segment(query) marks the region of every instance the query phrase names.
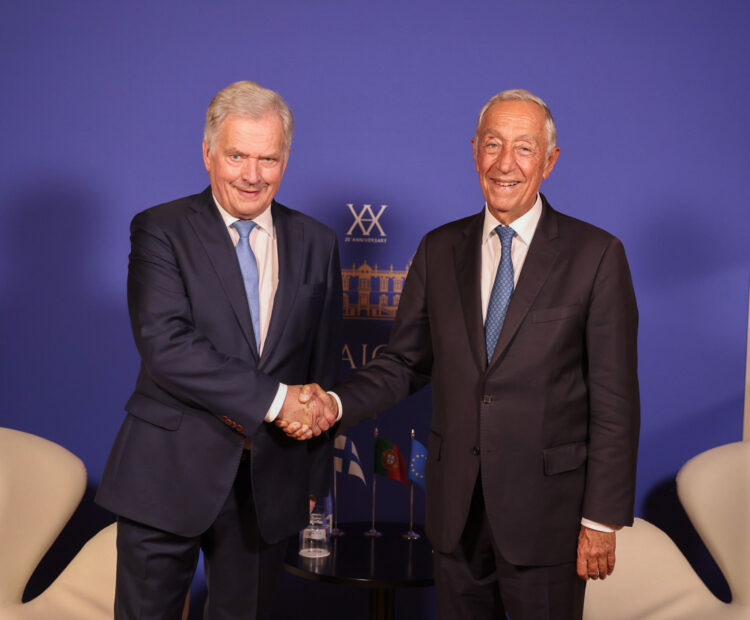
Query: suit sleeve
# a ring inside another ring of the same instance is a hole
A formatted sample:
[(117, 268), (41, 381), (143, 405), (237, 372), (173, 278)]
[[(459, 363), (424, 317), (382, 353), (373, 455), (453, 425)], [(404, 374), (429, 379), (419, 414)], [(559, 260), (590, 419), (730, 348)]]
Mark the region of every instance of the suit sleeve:
[(345, 382), (334, 389), (342, 402), (343, 413), (342, 426), (348, 428), (396, 404), (425, 385), (430, 381), (433, 357), (427, 302), (427, 238), (421, 241), (407, 276), (388, 344), (377, 357), (355, 373)]
[[(335, 384), (338, 378), (341, 362), (343, 299), (340, 262), (337, 242), (334, 236), (330, 251), (326, 280), (326, 290), (325, 299), (318, 326), (314, 332), (314, 341), (310, 372), (310, 380), (320, 384), (326, 390)], [(323, 497), (328, 494), (332, 472), (332, 435), (330, 431), (307, 442), (310, 453), (309, 484), (309, 493), (317, 497)]]
[(631, 526), (633, 520), (637, 451), (640, 420), (640, 403), (637, 373), (637, 340), (638, 312), (630, 273), (623, 246), (617, 239), (613, 239), (604, 253), (596, 275), (591, 297), (585, 336), (588, 368), (589, 416), (589, 443), (586, 484), (582, 514), (585, 518), (602, 523)]
[(259, 371), (252, 361), (229, 356), (217, 350), (205, 335), (196, 328), (191, 309), (191, 295), (197, 295), (200, 291), (191, 291), (182, 273), (173, 240), (146, 211), (136, 216), (131, 225), (131, 249), (128, 277), (128, 306), (136, 345), (141, 357), (144, 371), (157, 386), (185, 405), (210, 412), (224, 422), (233, 421), (236, 431), (251, 436), (260, 425), (279, 387), (279, 382)]

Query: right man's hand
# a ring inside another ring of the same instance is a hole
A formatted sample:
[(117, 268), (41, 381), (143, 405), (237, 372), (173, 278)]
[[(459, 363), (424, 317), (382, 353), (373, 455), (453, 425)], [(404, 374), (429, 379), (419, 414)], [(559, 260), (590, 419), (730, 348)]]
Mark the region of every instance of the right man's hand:
[(305, 440), (318, 435), (327, 430), (335, 423), (337, 415), (335, 401), (316, 384), (305, 386), (288, 386), (287, 394), (281, 410), (275, 421), (276, 426), (282, 429), (289, 436), (299, 440)]
[(595, 579), (603, 579), (612, 574), (615, 564), (616, 532), (601, 532), (581, 525), (578, 540), (577, 563), (576, 567), (578, 576), (584, 580)]
[(284, 404), (275, 424), (289, 436), (299, 440), (305, 440), (318, 435), (332, 426), (336, 421), (338, 411), (335, 400), (316, 383), (303, 386), (289, 386)]

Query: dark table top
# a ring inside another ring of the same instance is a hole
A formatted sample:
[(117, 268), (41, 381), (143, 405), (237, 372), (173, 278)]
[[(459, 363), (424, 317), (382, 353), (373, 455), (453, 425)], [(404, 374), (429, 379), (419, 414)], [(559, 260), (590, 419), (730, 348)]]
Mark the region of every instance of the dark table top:
[(420, 587), (433, 585), (432, 549), (421, 528), (414, 528), (422, 537), (418, 540), (406, 540), (402, 535), (408, 531), (408, 523), (377, 523), (376, 527), (383, 535), (377, 538), (363, 536), (364, 532), (370, 529), (370, 522), (339, 523), (345, 535), (331, 538), (330, 555), (322, 558), (308, 558), (298, 555), (299, 541), (297, 536), (290, 538), (283, 565), (287, 572), (304, 578), (326, 582), (373, 588)]

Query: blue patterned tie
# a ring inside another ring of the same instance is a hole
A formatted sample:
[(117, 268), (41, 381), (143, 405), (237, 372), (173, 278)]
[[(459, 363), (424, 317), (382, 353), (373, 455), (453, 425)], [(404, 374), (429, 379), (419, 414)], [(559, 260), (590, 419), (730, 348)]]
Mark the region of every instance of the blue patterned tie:
[(256, 259), (249, 242), (249, 235), (256, 225), (255, 221), (239, 220), (231, 224), (239, 234), (240, 238), (236, 247), (236, 251), (242, 274), (251, 316), (258, 354), (260, 351), (259, 279)]
[(511, 248), (514, 232), (512, 228), (505, 226), (499, 225), (494, 229), (500, 238), (502, 250), (501, 257), (494, 282), (488, 306), (485, 324), (486, 349), (488, 363), (491, 361), (498, 338), (501, 331), (514, 286), (514, 275), (511, 257)]

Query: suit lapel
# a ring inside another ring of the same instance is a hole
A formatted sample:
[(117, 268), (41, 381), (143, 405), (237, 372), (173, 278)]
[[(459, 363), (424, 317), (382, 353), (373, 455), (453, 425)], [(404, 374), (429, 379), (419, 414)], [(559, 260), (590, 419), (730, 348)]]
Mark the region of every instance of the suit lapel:
[(536, 297), (547, 279), (559, 252), (556, 241), (558, 234), (557, 218), (556, 214), (542, 195), (543, 210), (520, 275), (516, 289), (513, 293), (491, 362), (490, 366), (494, 365), (502, 355), (517, 331), (532, 305)]
[(484, 368), (486, 364), (486, 356), (485, 343), (481, 304), (481, 249), (484, 215), (483, 211), (471, 220), (464, 230), (462, 238), (454, 245), (454, 260), (456, 269), (457, 283), (468, 334), (474, 356), (479, 368)]
[(304, 235), (303, 228), (300, 222), (294, 222), (290, 216), (288, 210), (274, 201), (271, 206), (277, 242), (278, 262), (278, 286), (275, 294), (272, 313), (263, 351), (273, 351), (281, 340), (286, 322), (289, 316), (289, 310), (292, 306), (299, 287), (302, 274), (302, 264)]
[(200, 196), (194, 205), (194, 210), (190, 217), (192, 225), (198, 238), (202, 244), (232, 307), (242, 332), (256, 360), (258, 356), (244, 284), (235, 249), (220, 214), (213, 201), (210, 186)]

